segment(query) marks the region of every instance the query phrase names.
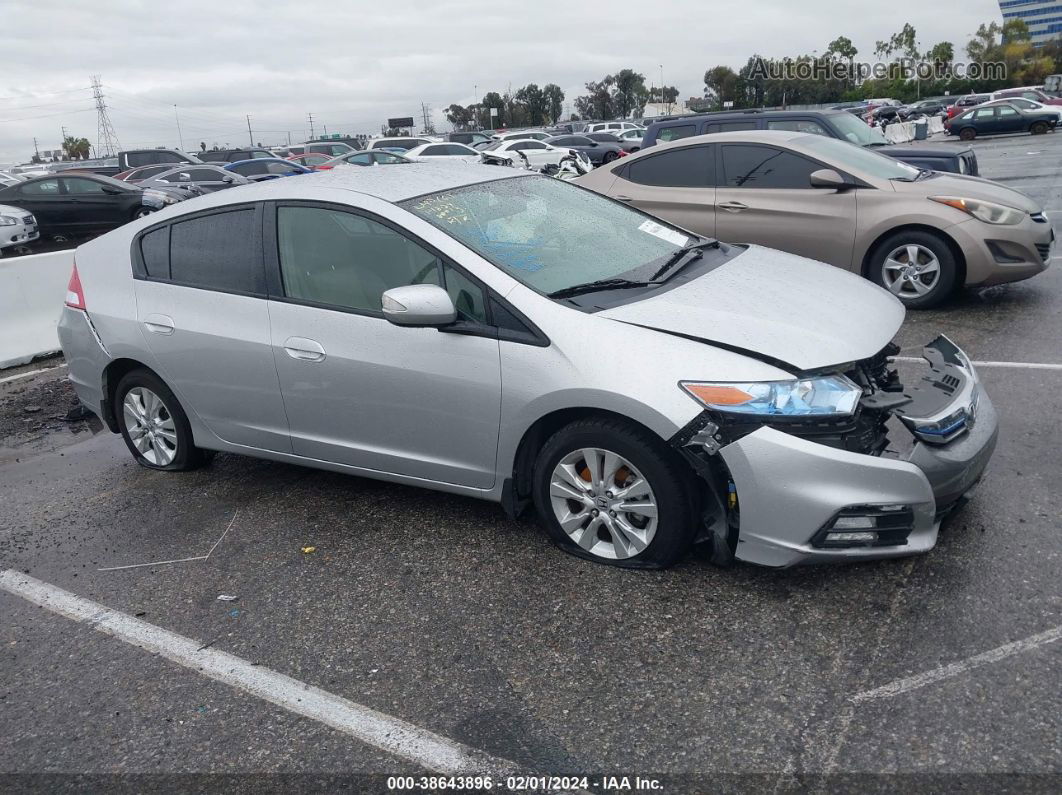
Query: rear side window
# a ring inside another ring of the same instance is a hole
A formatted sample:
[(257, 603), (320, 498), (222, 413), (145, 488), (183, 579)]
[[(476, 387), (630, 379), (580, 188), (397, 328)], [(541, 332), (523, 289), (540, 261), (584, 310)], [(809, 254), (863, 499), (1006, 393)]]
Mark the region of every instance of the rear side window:
[(691, 124), (689, 125), (673, 126), (660, 129), (657, 134), (657, 141), (666, 142), (692, 136), (695, 134), (695, 126)]
[(265, 294), (264, 271), (258, 252), (259, 247), (254, 245), (255, 235), (254, 210), (249, 208), (213, 214), (171, 224), (170, 257), (171, 279), (181, 284), (229, 292)]
[(753, 121), (734, 121), (730, 122), (721, 122), (708, 125), (705, 133), (713, 133), (733, 131), (753, 130), (757, 129), (757, 123)]
[(812, 120), (797, 119), (799, 120), (775, 120), (767, 122), (767, 129), (813, 134), (831, 137), (827, 131), (819, 124)]
[(152, 278), (163, 279), (169, 279), (170, 275), (169, 266), (169, 226), (152, 231), (142, 237), (140, 242), (142, 258), (147, 275)]
[(714, 185), (714, 152), (712, 146), (690, 146), (640, 158), (629, 164), (624, 175), (626, 179), (639, 184), (655, 186), (682, 187), (709, 187)]
[(729, 144), (722, 147), (722, 155), (725, 183), (727, 187), (803, 189), (810, 189), (810, 174), (820, 167), (814, 162), (791, 152), (768, 146)]
[(127, 154), (126, 158), (129, 168), (138, 167), (159, 162), (154, 156), (153, 152), (132, 152)]

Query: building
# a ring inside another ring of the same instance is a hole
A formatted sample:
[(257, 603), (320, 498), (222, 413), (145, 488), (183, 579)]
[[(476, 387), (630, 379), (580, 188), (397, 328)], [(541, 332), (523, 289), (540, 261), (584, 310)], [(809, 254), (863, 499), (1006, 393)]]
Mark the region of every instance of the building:
[(1062, 35), (1062, 0), (999, 0), (999, 6), (1003, 17), (1004, 23), (1013, 19), (1022, 19), (1029, 28), (1032, 43), (1038, 47), (1048, 40)]

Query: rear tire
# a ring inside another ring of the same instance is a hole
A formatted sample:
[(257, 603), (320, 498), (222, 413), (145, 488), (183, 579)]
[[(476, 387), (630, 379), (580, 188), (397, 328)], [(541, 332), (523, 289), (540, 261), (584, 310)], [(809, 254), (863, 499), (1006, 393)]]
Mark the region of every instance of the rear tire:
[(966, 141), (970, 141), (976, 138), (977, 134), (976, 130), (968, 127), (961, 130), (959, 136), (961, 140)]
[(145, 217), (156, 211), (152, 208), (146, 207), (140, 207), (134, 211), (132, 216), (133, 220)]
[(619, 158), (619, 154), (613, 151), (609, 151), (604, 154), (603, 159), (603, 163), (607, 164), (612, 162)]
[(1045, 134), (1048, 130), (1048, 126), (1046, 122), (1041, 121), (1037, 121), (1031, 125), (1030, 130), (1031, 135), (1038, 135)]
[(123, 438), (137, 463), (147, 468), (165, 471), (185, 471), (199, 468), (213, 456), (195, 446), (187, 416), (173, 393), (159, 377), (147, 369), (138, 369), (129, 372), (120, 380), (115, 391), (114, 412)]
[(958, 270), (955, 257), (947, 243), (935, 234), (916, 230), (901, 230), (889, 236), (876, 247), (870, 257), (868, 275), (871, 280), (889, 291), (911, 309), (925, 309), (937, 306), (947, 300), (955, 292)]
[(679, 457), (662, 440), (642, 428), (615, 418), (576, 420), (550, 437), (537, 455), (533, 472), (533, 496), (538, 515), (552, 541), (566, 552), (594, 562), (629, 568), (664, 568), (676, 562), (690, 549), (698, 517), (690, 473)]

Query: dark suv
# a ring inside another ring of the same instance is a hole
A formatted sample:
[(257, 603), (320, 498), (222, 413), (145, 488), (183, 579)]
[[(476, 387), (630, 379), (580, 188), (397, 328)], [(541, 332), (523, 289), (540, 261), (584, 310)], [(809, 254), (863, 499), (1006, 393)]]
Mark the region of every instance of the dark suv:
[(644, 134), (641, 146), (643, 150), (659, 142), (668, 142), (691, 136), (722, 132), (754, 130), (773, 130), (816, 134), (848, 141), (922, 168), (968, 174), (977, 176), (977, 164), (968, 147), (933, 144), (919, 147), (918, 156), (924, 162), (913, 163), (914, 149), (907, 145), (894, 145), (889, 143), (882, 133), (847, 111), (834, 109), (801, 111), (751, 110), (725, 111), (666, 118), (651, 123)]
[(208, 150), (197, 153), (198, 158), (205, 163), (226, 163), (259, 158), (276, 158), (274, 154), (266, 150), (255, 147), (255, 148), (225, 150), (221, 149)]

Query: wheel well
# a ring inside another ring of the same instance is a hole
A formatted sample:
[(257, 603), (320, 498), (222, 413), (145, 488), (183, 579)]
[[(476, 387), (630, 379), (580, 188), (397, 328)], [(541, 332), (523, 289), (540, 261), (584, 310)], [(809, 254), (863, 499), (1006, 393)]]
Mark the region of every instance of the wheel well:
[(622, 414), (602, 409), (585, 407), (574, 407), (551, 412), (535, 421), (525, 432), (519, 444), (514, 458), (512, 475), (503, 488), (502, 503), (507, 513), (514, 518), (522, 514), (531, 504), (533, 466), (538, 453), (549, 438), (557, 431), (575, 421), (594, 418), (618, 420), (630, 424), (655, 435), (648, 427)]
[(114, 409), (116, 386), (126, 374), (137, 369), (144, 369), (159, 377), (151, 368), (138, 361), (127, 358), (118, 358), (108, 364), (103, 373), (102, 378), (103, 405), (101, 408), (104, 421), (112, 432), (120, 433), (118, 422)]
[(956, 289), (960, 289), (966, 282), (966, 263), (964, 255), (960, 247), (950, 236), (938, 229), (927, 225), (913, 224), (908, 224), (887, 230), (878, 237), (868, 248), (864, 256), (861, 269), (862, 275), (867, 278), (873, 280), (870, 270), (871, 258), (883, 241), (899, 232), (908, 231), (916, 231), (929, 234), (937, 238), (946, 244), (954, 257), (957, 265)]

